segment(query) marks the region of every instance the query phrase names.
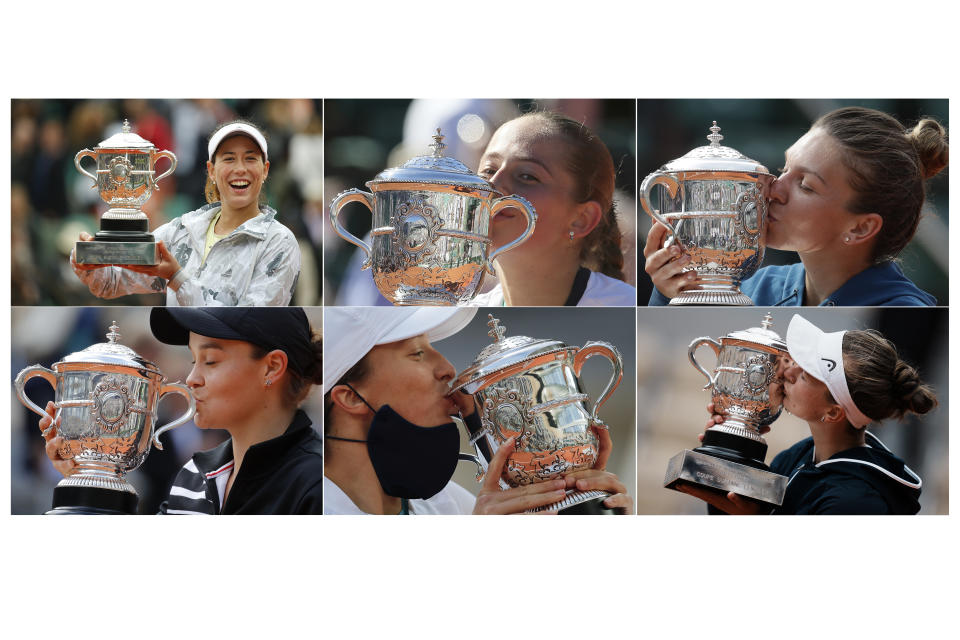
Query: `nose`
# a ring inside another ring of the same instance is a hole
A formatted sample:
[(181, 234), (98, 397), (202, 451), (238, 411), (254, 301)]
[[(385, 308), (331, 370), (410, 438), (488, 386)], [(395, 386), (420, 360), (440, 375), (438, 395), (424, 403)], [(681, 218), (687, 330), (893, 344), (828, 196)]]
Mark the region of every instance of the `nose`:
[(192, 388), (199, 387), (202, 383), (202, 377), (198, 374), (196, 365), (194, 365), (186, 378), (185, 382), (188, 387), (192, 389)]
[(435, 374), (438, 380), (446, 383), (453, 379), (456, 373), (455, 369), (451, 363), (441, 354), (437, 351), (438, 362)]
[(780, 204), (785, 204), (787, 200), (787, 188), (783, 176), (775, 179), (769, 184), (767, 191), (768, 199), (773, 202), (776, 202)]
[(785, 365), (785, 368), (783, 376), (785, 380), (790, 382), (795, 383), (801, 371), (800, 367), (795, 364), (792, 360), (788, 360)]
[(508, 182), (508, 177), (504, 167), (500, 167), (488, 180), (500, 193), (507, 194), (513, 193)]

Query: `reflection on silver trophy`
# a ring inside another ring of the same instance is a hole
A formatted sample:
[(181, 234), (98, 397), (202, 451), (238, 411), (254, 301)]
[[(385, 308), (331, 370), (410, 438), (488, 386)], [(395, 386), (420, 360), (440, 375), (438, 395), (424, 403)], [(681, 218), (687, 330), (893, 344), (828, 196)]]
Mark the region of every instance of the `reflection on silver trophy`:
[[(334, 197), (330, 207), (332, 226), (341, 237), (363, 250), (367, 257), (361, 269), (373, 268), (373, 278), (382, 295), (396, 305), (454, 305), (470, 301), (479, 290), (486, 271), (495, 276), (493, 261), (501, 254), (526, 241), (535, 229), (536, 213), (531, 203), (520, 196), (502, 197), (493, 186), (454, 158), (442, 156), (443, 138), (438, 128), (432, 155), (415, 157), (400, 167), (384, 170), (366, 184), (372, 193), (353, 188)], [(515, 239), (491, 253), (489, 228), (492, 217), (505, 208), (513, 208), (522, 213), (527, 223), (526, 229)], [(360, 202), (371, 211), (373, 221), (371, 246), (346, 230), (340, 219), (341, 208), (351, 202)]]
[[(27, 397), (24, 386), (33, 377), (44, 378), (55, 390), (56, 415), (61, 421), (56, 433), (63, 439), (58, 452), (63, 459), (73, 459), (77, 465), (75, 471), (60, 482), (54, 490), (54, 512), (104, 513), (109, 512), (132, 513), (136, 511), (137, 491), (123, 476), (142, 464), (150, 450), (151, 442), (162, 450), (158, 435), (191, 419), (195, 411), (195, 401), (189, 389), (181, 383), (168, 383), (155, 364), (142, 358), (129, 348), (119, 343), (118, 325), (113, 323), (107, 336), (108, 340), (67, 356), (48, 369), (37, 364), (19, 371), (14, 384), (18, 398), (26, 407), (43, 417), (47, 413)], [(154, 429), (160, 399), (170, 393), (182, 395), (188, 402), (188, 409), (177, 419), (158, 429)]]
[[(471, 457), (484, 471), (499, 447), (510, 437), (516, 437), (515, 448), (507, 460), (500, 483), (513, 487), (551, 480), (572, 472), (592, 468), (599, 453), (597, 436), (593, 429), (607, 429), (598, 416), (597, 411), (617, 387), (622, 377), (622, 358), (615, 346), (606, 342), (591, 341), (580, 347), (573, 347), (556, 340), (535, 339), (524, 336), (505, 337), (505, 328), (490, 314), (488, 325), (494, 342), (481, 351), (471, 365), (452, 382), (452, 390), (460, 389), (473, 396), (480, 419), (480, 429), (470, 433), (470, 440), (480, 457)], [(606, 387), (588, 411), (586, 403), (590, 398), (581, 389), (579, 377), (584, 361), (595, 355), (601, 355), (612, 363), (613, 373)], [(561, 502), (539, 508), (534, 511), (553, 510), (570, 513), (572, 508), (591, 501), (601, 501), (611, 494), (604, 491), (580, 491), (569, 489)]]
[[(671, 300), (672, 305), (751, 305), (752, 301), (739, 290), (740, 282), (753, 274), (761, 264), (764, 255), (767, 206), (761, 181), (771, 175), (766, 168), (733, 149), (719, 144), (723, 138), (715, 120), (709, 136), (710, 144), (694, 149), (682, 157), (669, 162), (645, 178), (640, 189), (640, 202), (647, 213), (671, 231), (667, 244), (675, 242), (692, 258), (683, 271), (696, 271), (697, 277), (692, 286)], [(651, 199), (654, 187), (662, 186), (659, 208), (655, 208)]]
[[(711, 389), (714, 412), (724, 416), (724, 422), (707, 428), (701, 447), (679, 453), (669, 461), (664, 484), (668, 489), (684, 482), (721, 491), (725, 494), (730, 491), (770, 505), (781, 505), (788, 478), (770, 472), (764, 461), (767, 445), (760, 432), (761, 427), (768, 426), (779, 416), (782, 407), (783, 391), (782, 368), (786, 366), (786, 344), (772, 328), (772, 318), (768, 313), (759, 327), (733, 332), (718, 341), (708, 337), (698, 338), (689, 345), (688, 352), (690, 361), (707, 379), (706, 389)], [(695, 351), (705, 344), (716, 353), (717, 362), (712, 374), (696, 361)]]
[[(176, 156), (168, 150), (158, 151), (154, 145), (131, 131), (129, 122), (125, 120), (121, 132), (103, 141), (92, 150), (84, 149), (75, 156), (75, 166), (80, 173), (94, 180), (93, 188), (97, 188), (100, 196), (111, 208), (100, 219), (100, 230), (92, 241), (79, 241), (76, 245), (75, 256), (78, 264), (101, 265), (111, 264), (132, 265), (156, 265), (160, 260), (155, 238), (149, 231), (149, 220), (140, 207), (151, 197), (153, 189), (159, 189), (158, 182), (173, 173), (177, 164)], [(155, 163), (158, 158), (166, 158), (171, 166), (159, 177), (155, 177)], [(96, 175), (83, 168), (81, 162), (86, 156), (96, 159)]]

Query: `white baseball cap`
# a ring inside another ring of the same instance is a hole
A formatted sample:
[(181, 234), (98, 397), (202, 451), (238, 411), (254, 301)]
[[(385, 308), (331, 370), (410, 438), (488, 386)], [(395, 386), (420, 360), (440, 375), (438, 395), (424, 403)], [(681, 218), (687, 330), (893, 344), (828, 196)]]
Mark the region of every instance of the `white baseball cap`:
[(835, 400), (845, 411), (847, 420), (855, 427), (863, 427), (874, 421), (859, 410), (853, 401), (846, 380), (843, 361), (842, 346), (843, 337), (846, 331), (828, 333), (823, 331), (797, 313), (792, 318), (788, 327), (786, 338), (787, 349), (791, 357), (804, 371), (825, 384)]
[(262, 133), (255, 127), (249, 124), (241, 122), (236, 122), (224, 126), (215, 132), (208, 142), (208, 160), (212, 161), (217, 148), (223, 140), (232, 135), (239, 134), (245, 135), (251, 138), (257, 143), (263, 154), (265, 163), (268, 159), (267, 143)]
[(431, 341), (437, 341), (456, 333), (465, 327), (476, 314), (477, 308), (387, 307), (329, 307), (324, 310), (323, 388), (325, 393), (335, 385), (345, 373), (364, 357), (374, 346), (403, 340), (423, 334)]

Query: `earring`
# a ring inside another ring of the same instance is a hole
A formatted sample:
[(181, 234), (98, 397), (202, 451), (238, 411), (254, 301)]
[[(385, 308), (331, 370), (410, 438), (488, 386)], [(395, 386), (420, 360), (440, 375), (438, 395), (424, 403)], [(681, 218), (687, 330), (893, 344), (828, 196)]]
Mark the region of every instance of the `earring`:
[(267, 379), (265, 382), (265, 387), (269, 387), (272, 385), (272, 381), (271, 379)]
[(570, 230), (569, 233), (569, 239), (571, 244), (573, 243), (574, 239), (574, 235), (575, 235), (573, 230)]
[(821, 422), (825, 422), (825, 416), (821, 416), (820, 421)]
[(844, 238), (844, 242), (847, 243), (849, 243), (850, 239), (849, 236), (845, 236)]

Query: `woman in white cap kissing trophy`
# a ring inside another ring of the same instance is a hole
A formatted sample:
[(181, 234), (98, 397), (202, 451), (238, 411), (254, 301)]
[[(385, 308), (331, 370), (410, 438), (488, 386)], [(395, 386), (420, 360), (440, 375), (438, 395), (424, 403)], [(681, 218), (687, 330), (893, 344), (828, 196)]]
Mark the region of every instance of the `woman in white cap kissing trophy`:
[[(772, 511), (776, 514), (916, 514), (920, 508), (921, 479), (866, 428), (870, 423), (892, 417), (901, 418), (908, 413), (925, 414), (938, 405), (934, 391), (920, 380), (917, 370), (899, 358), (895, 346), (875, 330), (824, 332), (801, 316), (794, 315), (788, 328), (786, 341), (789, 354), (780, 370), (784, 410), (807, 422), (812, 435), (774, 457), (770, 470), (789, 478), (782, 505)], [(680, 490), (704, 500), (721, 511), (733, 514), (759, 513), (762, 507), (732, 492), (725, 496), (685, 484)], [(723, 422), (723, 416), (713, 415), (706, 427)]]
[(324, 514), (497, 514), (520, 513), (563, 500), (566, 488), (606, 490), (613, 494), (603, 502), (606, 507), (622, 512), (632, 511), (632, 500), (617, 477), (603, 469), (609, 454), (609, 436), (601, 436), (600, 455), (593, 469), (571, 474), (563, 478), (504, 490), (497, 484), (513, 442), (508, 439), (491, 459), (478, 496), (451, 481), (459, 458), (459, 431), (451, 415), (470, 420), (475, 411), (472, 397), (460, 391), (451, 394), (449, 384), (456, 372), (451, 364), (430, 344), (460, 331), (475, 316), (476, 309), (402, 308), (336, 308), (325, 309), (324, 391), (325, 421)]

